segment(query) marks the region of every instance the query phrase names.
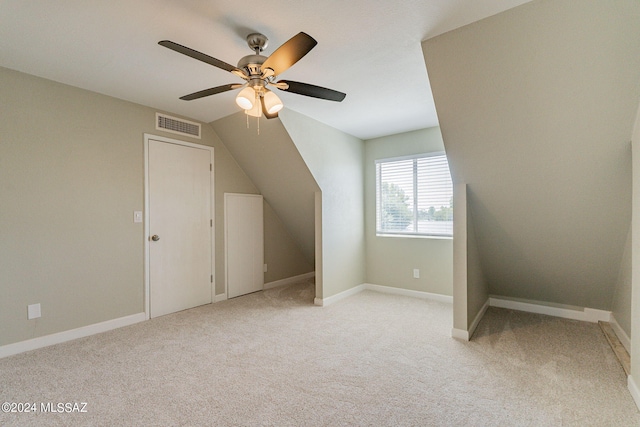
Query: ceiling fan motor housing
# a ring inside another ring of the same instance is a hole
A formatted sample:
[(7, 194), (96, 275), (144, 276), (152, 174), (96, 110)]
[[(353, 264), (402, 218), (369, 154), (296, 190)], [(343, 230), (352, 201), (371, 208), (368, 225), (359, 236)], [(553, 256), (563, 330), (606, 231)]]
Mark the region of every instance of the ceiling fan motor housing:
[(255, 54), (253, 55), (248, 55), (240, 59), (237, 66), (238, 68), (246, 70), (249, 76), (261, 75), (261, 67), (267, 58), (262, 55)]

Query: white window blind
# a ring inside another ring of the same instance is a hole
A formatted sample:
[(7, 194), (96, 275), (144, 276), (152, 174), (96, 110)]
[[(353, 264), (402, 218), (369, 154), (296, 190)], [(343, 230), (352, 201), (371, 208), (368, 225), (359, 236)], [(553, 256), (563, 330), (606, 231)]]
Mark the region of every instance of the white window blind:
[(447, 158), (443, 153), (436, 153), (404, 158), (376, 160), (376, 221), (378, 234), (400, 234), (430, 236), (453, 236), (453, 188)]

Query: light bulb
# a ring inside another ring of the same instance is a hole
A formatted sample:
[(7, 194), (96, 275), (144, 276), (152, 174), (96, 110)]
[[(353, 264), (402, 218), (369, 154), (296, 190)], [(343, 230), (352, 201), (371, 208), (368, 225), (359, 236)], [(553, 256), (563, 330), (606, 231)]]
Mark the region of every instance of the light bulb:
[(254, 107), (256, 95), (254, 89), (250, 87), (246, 87), (238, 93), (236, 98), (236, 102), (241, 108), (245, 110), (249, 110)]
[(265, 108), (268, 114), (275, 114), (283, 108), (283, 103), (276, 94), (271, 91), (267, 91), (264, 96), (264, 100)]

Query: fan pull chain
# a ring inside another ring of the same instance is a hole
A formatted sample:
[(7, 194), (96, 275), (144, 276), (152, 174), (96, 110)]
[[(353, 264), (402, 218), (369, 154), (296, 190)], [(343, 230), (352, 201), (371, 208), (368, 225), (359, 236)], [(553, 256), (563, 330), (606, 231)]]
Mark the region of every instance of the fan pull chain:
[(246, 117), (247, 125), (247, 129), (249, 129), (249, 116), (246, 114), (245, 113)]
[(257, 117), (257, 134), (260, 135), (260, 117)]

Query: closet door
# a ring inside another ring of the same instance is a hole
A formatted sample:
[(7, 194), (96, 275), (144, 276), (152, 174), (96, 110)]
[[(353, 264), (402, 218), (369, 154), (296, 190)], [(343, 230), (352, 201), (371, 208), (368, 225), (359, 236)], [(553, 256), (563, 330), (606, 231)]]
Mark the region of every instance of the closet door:
[(225, 244), (226, 278), (228, 298), (232, 298), (264, 289), (264, 274), (263, 270), (264, 256), (263, 207), (263, 197), (259, 195), (225, 193)]

